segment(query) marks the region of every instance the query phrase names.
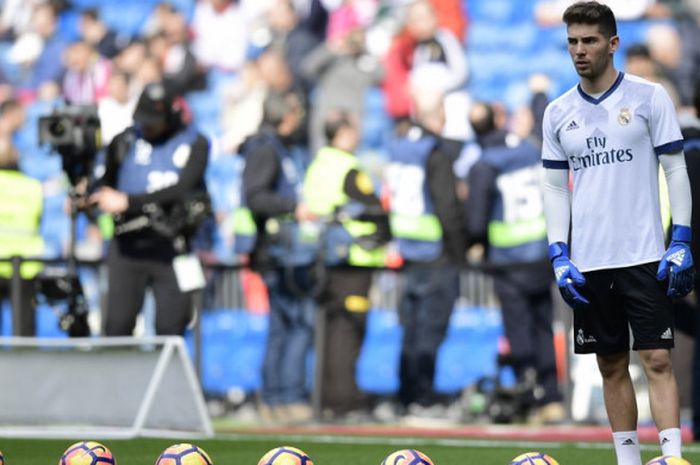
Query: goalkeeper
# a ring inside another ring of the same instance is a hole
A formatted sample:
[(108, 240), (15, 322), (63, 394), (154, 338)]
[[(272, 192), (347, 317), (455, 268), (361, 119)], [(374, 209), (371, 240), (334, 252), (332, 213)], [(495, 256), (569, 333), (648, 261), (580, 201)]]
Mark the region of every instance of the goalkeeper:
[[(561, 295), (573, 309), (574, 329), (574, 348), (576, 353), (595, 353), (602, 378), (607, 415), (611, 425), (618, 465), (641, 465), (637, 428), (637, 408), (634, 389), (629, 372), (629, 327), (635, 339), (631, 348), (638, 351), (648, 383), (651, 412), (658, 430), (662, 454), (681, 457), (681, 439), (678, 391), (672, 367), (670, 350), (674, 345), (674, 319), (670, 298), (680, 298), (691, 291), (694, 281), (694, 267), (689, 245), (691, 237), (691, 205), (690, 188), (683, 153), (683, 142), (674, 107), (666, 91), (658, 84), (617, 71), (613, 64), (613, 56), (619, 45), (614, 15), (607, 6), (594, 2), (579, 2), (570, 6), (564, 14), (570, 56), (580, 79), (580, 83), (549, 104), (544, 116), (543, 164), (545, 168), (545, 210), (550, 256)], [(673, 224), (670, 244), (666, 249), (660, 211), (658, 173), (660, 163), (668, 183)], [(571, 195), (568, 186), (570, 172), (574, 181)]]

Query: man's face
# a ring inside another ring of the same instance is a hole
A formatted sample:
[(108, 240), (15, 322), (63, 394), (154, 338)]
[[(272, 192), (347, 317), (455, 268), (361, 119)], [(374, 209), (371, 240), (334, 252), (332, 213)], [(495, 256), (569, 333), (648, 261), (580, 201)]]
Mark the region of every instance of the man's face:
[(162, 122), (160, 123), (156, 123), (142, 124), (141, 127), (143, 138), (151, 143), (156, 141), (160, 139), (167, 133), (169, 126), (167, 122)]
[(597, 25), (579, 24), (572, 24), (567, 27), (568, 41), (568, 50), (574, 64), (576, 71), (581, 77), (593, 80), (602, 75), (610, 64), (612, 60), (612, 56), (619, 44), (619, 40), (616, 35), (608, 39), (601, 33)]
[(406, 18), (406, 28), (414, 39), (418, 41), (423, 41), (432, 39), (438, 27), (437, 17), (431, 5), (427, 2), (419, 2), (409, 6)]

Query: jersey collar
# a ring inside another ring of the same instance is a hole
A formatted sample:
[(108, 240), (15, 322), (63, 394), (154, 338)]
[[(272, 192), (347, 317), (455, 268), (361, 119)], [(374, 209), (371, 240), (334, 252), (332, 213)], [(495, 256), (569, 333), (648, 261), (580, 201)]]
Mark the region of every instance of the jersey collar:
[(617, 77), (615, 81), (611, 87), (602, 95), (598, 98), (593, 97), (584, 92), (580, 84), (580, 83), (576, 86), (579, 94), (583, 99), (592, 104), (596, 105), (602, 102), (608, 97), (618, 88), (624, 77), (624, 72), (619, 72)]

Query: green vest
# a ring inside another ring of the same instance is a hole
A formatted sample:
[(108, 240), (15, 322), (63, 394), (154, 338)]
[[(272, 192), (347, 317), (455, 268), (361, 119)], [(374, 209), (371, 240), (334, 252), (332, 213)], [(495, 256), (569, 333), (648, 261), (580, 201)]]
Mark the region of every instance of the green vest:
[[(0, 170), (0, 257), (9, 258), (13, 256), (32, 257), (38, 257), (44, 253), (44, 243), (39, 231), (43, 202), (43, 195), (41, 183), (17, 171), (5, 170)], [(43, 264), (36, 262), (26, 262), (21, 265), (20, 274), (23, 279), (30, 279), (36, 276), (43, 268)], [(8, 262), (0, 262), (0, 278), (10, 278), (12, 274), (12, 265)]]
[[(328, 217), (333, 214), (337, 207), (343, 206), (350, 200), (344, 191), (344, 182), (349, 172), (353, 169), (358, 169), (359, 165), (354, 155), (331, 147), (324, 147), (318, 152), (306, 173), (303, 188), (304, 200), (311, 211), (317, 215)], [(364, 249), (357, 244), (352, 244), (349, 249), (348, 264), (356, 266), (385, 266), (385, 251), (383, 247), (371, 250)], [(345, 220), (341, 223), (351, 236), (355, 238), (375, 233), (377, 228), (375, 223), (368, 221)]]

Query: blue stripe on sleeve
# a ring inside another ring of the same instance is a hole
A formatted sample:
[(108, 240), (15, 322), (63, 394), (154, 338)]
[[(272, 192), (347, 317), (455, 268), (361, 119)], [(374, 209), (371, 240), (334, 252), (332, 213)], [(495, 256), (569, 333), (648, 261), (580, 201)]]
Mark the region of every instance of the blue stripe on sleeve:
[(544, 168), (569, 170), (569, 165), (568, 161), (564, 160), (554, 160), (542, 159)]
[(683, 150), (684, 144), (682, 139), (670, 142), (654, 148), (654, 150), (657, 156), (665, 154), (669, 154), (678, 152)]

